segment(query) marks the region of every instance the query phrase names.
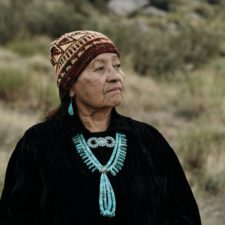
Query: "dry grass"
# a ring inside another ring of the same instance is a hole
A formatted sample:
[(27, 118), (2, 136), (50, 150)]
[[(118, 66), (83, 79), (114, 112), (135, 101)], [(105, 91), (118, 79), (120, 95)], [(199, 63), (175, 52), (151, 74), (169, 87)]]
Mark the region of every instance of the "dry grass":
[[(56, 82), (53, 74), (53, 70), (47, 58), (39, 54), (34, 55), (28, 58), (24, 57), (21, 57), (16, 54), (4, 49), (0, 49), (0, 57), (1, 61), (0, 66), (0, 98), (5, 101), (6, 101), (9, 106), (16, 108), (24, 109), (41, 110), (45, 111), (47, 108), (59, 103), (57, 90), (55, 87)], [(27, 96), (29, 96), (29, 99), (25, 100)]]
[(33, 124), (34, 124), (38, 121), (40, 116), (38, 113), (32, 112), (33, 113), (26, 112), (26, 113), (13, 110), (14, 109), (9, 109), (5, 103), (1, 102), (0, 103), (0, 125), (1, 123), (0, 132), (0, 194), (2, 189), (5, 175), (5, 173), (9, 158), (16, 144), (25, 131), (27, 129)]
[(10, 155), (10, 153), (9, 152), (1, 151), (0, 152), (0, 178), (1, 176), (0, 183), (0, 190), (1, 192), (4, 184), (5, 173), (7, 165)]
[(1, 126), (0, 131), (0, 143), (1, 151), (10, 151), (13, 146), (15, 145), (15, 141), (20, 137), (27, 128), (33, 124), (33, 123), (38, 122), (40, 115), (38, 112), (28, 112), (30, 111), (25, 112), (17, 110), (9, 109), (5, 103), (1, 102), (0, 103), (0, 122)]

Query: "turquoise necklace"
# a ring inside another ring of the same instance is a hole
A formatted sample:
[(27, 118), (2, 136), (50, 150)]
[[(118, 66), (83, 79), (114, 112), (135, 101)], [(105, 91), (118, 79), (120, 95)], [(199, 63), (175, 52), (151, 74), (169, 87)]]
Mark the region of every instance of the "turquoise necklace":
[(126, 135), (120, 133), (116, 133), (115, 144), (112, 154), (108, 162), (103, 166), (98, 160), (92, 152), (85, 140), (82, 134), (77, 134), (73, 139), (74, 144), (78, 153), (81, 157), (89, 169), (93, 172), (97, 170), (101, 173), (100, 179), (99, 202), (100, 213), (102, 216), (113, 217), (115, 216), (116, 206), (116, 200), (114, 191), (107, 175), (109, 173), (114, 176), (116, 176), (118, 172), (122, 169), (126, 155), (126, 151), (127, 145)]

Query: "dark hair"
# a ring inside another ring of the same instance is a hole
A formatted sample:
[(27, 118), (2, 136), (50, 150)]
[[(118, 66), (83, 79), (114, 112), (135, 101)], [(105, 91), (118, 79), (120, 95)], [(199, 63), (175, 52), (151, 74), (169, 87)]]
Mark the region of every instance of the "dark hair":
[(67, 113), (68, 107), (70, 103), (71, 99), (67, 94), (63, 99), (58, 107), (47, 112), (43, 117), (43, 121), (46, 121), (56, 119), (63, 116)]

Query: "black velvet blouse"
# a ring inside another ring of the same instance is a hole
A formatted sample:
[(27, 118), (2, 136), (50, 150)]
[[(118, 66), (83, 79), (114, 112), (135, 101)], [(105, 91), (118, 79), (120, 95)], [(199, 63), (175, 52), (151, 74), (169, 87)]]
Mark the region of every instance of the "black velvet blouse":
[[(0, 202), (0, 225), (201, 225), (200, 218), (197, 205), (182, 168), (173, 150), (159, 132), (151, 126), (146, 124), (118, 114), (115, 110), (113, 110), (110, 125), (105, 134), (114, 134), (118, 132), (126, 134), (127, 138), (127, 155), (122, 170), (115, 176), (108, 175), (116, 196), (116, 216), (111, 218), (101, 216), (98, 203), (100, 174), (96, 171), (92, 174), (78, 154), (71, 139), (78, 133), (82, 133), (87, 137), (94, 136), (99, 134), (89, 132), (83, 125), (78, 117), (66, 115), (56, 119), (40, 123), (28, 129), (18, 143), (10, 158), (7, 169), (4, 186)], [(93, 152), (101, 163), (107, 162), (112, 152), (108, 150)]]

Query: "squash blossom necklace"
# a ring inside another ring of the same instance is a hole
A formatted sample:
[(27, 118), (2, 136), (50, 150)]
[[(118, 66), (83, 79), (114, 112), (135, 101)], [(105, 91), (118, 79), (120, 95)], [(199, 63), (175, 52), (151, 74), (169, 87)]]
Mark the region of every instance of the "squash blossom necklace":
[[(78, 134), (73, 138), (73, 142), (75, 146), (78, 153), (86, 165), (92, 172), (96, 171), (96, 170), (100, 172), (99, 198), (99, 202), (100, 214), (107, 217), (114, 217), (116, 209), (116, 201), (115, 194), (109, 179), (107, 175), (109, 173), (114, 176), (116, 176), (123, 166), (126, 155), (127, 143), (126, 134), (116, 133), (115, 142), (108, 143), (107, 145), (114, 146), (114, 148), (109, 161), (103, 166), (95, 156), (89, 147), (91, 145), (89, 141), (89, 145), (82, 134)], [(105, 138), (101, 138), (95, 140), (94, 146), (99, 145), (105, 144), (101, 141)], [(106, 141), (114, 139), (111, 137), (106, 137)], [(107, 146), (106, 142), (105, 146)]]

